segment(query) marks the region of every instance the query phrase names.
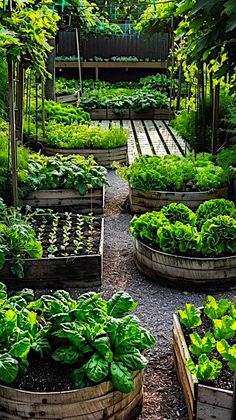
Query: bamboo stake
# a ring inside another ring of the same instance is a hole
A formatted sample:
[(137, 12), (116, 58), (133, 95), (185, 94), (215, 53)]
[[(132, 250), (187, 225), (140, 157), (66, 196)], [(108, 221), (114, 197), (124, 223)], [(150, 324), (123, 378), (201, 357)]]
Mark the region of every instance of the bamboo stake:
[(17, 171), (17, 148), (15, 132), (15, 123), (14, 100), (14, 66), (12, 61), (8, 61), (8, 70), (9, 92), (9, 113), (10, 133), (11, 156), (12, 183), (13, 191), (13, 206), (16, 207), (18, 206), (18, 194)]
[(212, 133), (212, 154), (216, 154), (217, 150), (218, 129), (219, 110), (220, 90), (220, 84), (217, 84), (215, 87), (214, 95), (213, 100), (213, 114)]

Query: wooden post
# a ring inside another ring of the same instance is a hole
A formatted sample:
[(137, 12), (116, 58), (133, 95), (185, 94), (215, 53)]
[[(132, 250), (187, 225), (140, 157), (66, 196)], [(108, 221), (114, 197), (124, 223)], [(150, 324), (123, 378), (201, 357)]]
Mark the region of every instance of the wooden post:
[(236, 374), (235, 372), (234, 379), (234, 386), (233, 397), (232, 412), (231, 420), (235, 420), (236, 416)]
[(178, 79), (178, 92), (177, 96), (176, 109), (179, 110), (180, 108), (180, 104), (182, 83), (182, 59), (179, 66)]
[(11, 157), (12, 182), (13, 188), (13, 206), (18, 207), (18, 194), (17, 171), (17, 148), (15, 132), (15, 121), (14, 98), (14, 67), (13, 63), (10, 59), (8, 62), (8, 70), (9, 92), (9, 120), (10, 128), (9, 133), (10, 137)]
[(82, 80), (81, 63), (80, 48), (79, 37), (78, 28), (75, 29), (76, 41), (77, 54), (78, 66), (79, 76), (80, 88), (79, 95), (81, 95), (82, 91)]
[(51, 74), (51, 78), (47, 77), (45, 85), (45, 95), (46, 99), (51, 100), (55, 100), (56, 97), (55, 92), (55, 60), (56, 54), (55, 39), (53, 39), (49, 41), (50, 46), (54, 49), (49, 53), (47, 63), (47, 71)]
[(16, 114), (16, 136), (19, 141), (23, 144), (23, 127), (24, 107), (24, 69), (19, 63), (17, 66), (17, 75), (16, 96), (16, 107), (17, 111)]
[(220, 84), (217, 84), (215, 87), (213, 101), (213, 113), (212, 132), (212, 154), (216, 154), (217, 150), (218, 129), (219, 111), (220, 90)]
[(43, 81), (42, 83), (42, 128), (43, 136), (44, 140), (46, 136), (45, 123), (45, 85)]

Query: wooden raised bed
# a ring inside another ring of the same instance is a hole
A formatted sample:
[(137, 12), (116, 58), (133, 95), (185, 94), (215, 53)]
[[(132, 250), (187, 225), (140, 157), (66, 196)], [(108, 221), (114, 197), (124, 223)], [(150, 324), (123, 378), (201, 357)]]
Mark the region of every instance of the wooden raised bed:
[(127, 164), (127, 145), (113, 149), (76, 149), (56, 148), (45, 146), (43, 147), (43, 151), (46, 155), (53, 156), (58, 153), (65, 156), (76, 154), (87, 157), (90, 155), (93, 155), (98, 165), (104, 166), (108, 169), (111, 169), (111, 166), (114, 161), (118, 161), (121, 164)]
[(68, 103), (76, 105), (76, 104), (78, 100), (78, 94), (75, 93), (73, 94), (57, 95), (56, 100), (57, 102), (62, 103)]
[(189, 351), (185, 340), (181, 325), (179, 321), (178, 316), (174, 313), (173, 336), (173, 350), (175, 366), (184, 394), (190, 420), (232, 420), (232, 414), (233, 392), (200, 384), (186, 368), (186, 362), (190, 357)]
[(140, 272), (154, 281), (168, 287), (173, 287), (178, 289), (202, 291), (217, 290), (222, 290), (236, 285), (236, 256), (213, 258), (203, 258), (187, 257), (178, 255), (174, 255), (161, 252), (154, 249), (133, 237), (134, 254), (135, 262)]
[(151, 119), (149, 120), (158, 119), (165, 120), (169, 120), (174, 116), (173, 112), (168, 109), (161, 108), (159, 109), (154, 109), (149, 111), (139, 112), (135, 112), (132, 108), (128, 109), (124, 109), (124, 114), (120, 115), (115, 113), (113, 109), (108, 108), (106, 109), (98, 109), (90, 111), (90, 115), (92, 120), (146, 120)]
[(142, 409), (143, 393), (143, 372), (134, 372), (135, 390), (128, 394), (124, 394), (118, 391), (114, 391), (111, 382), (105, 382), (95, 386), (76, 390), (61, 392), (52, 392), (44, 393), (24, 391), (0, 385), (0, 418), (6, 420), (19, 420), (32, 418), (36, 419), (79, 420), (135, 420), (139, 415)]
[(212, 199), (221, 198), (228, 198), (229, 191), (228, 187), (223, 188), (216, 190), (212, 192), (207, 191), (205, 192), (182, 192), (160, 191), (145, 191), (140, 189), (134, 188), (131, 185), (129, 188), (129, 196), (131, 211), (133, 213), (143, 213), (159, 209), (164, 206), (173, 202), (178, 203), (182, 203), (186, 205), (192, 209), (196, 209), (199, 205), (205, 201)]
[(23, 205), (30, 205), (31, 207), (50, 208), (57, 207), (55, 208), (73, 207), (80, 213), (84, 214), (92, 212), (95, 214), (103, 214), (104, 210), (105, 200), (105, 188), (91, 189), (82, 197), (77, 190), (71, 189), (40, 190), (31, 191), (23, 201)]
[(28, 258), (24, 260), (26, 264), (25, 273), (25, 277), (21, 279), (11, 273), (9, 260), (7, 260), (2, 270), (0, 270), (0, 280), (10, 288), (19, 290), (26, 287), (35, 288), (39, 289), (40, 288), (65, 289), (69, 287), (76, 287), (85, 288), (100, 287), (102, 282), (103, 272), (103, 254), (104, 232), (104, 219), (101, 219), (101, 231), (99, 249), (96, 254), (84, 255), (77, 255), (66, 257), (42, 258), (40, 259)]

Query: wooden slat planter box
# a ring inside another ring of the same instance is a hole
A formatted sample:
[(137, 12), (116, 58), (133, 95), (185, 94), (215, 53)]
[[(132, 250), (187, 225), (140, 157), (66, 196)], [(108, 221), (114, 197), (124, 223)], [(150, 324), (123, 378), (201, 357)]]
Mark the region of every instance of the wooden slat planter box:
[(103, 257), (104, 235), (104, 218), (101, 221), (101, 230), (99, 248), (98, 253), (89, 255), (77, 255), (66, 257), (44, 258), (39, 259), (29, 258), (25, 259), (26, 266), (24, 279), (20, 279), (11, 273), (9, 260), (7, 260), (2, 270), (0, 270), (0, 281), (4, 282), (9, 288), (19, 290), (26, 287), (41, 289), (45, 288), (60, 289), (71, 287), (89, 288), (101, 286), (103, 274)]
[(200, 384), (186, 368), (186, 362), (190, 357), (189, 352), (178, 316), (174, 313), (173, 328), (173, 350), (175, 366), (184, 394), (190, 420), (232, 420), (232, 414), (233, 392)]
[(187, 257), (178, 255), (174, 255), (161, 252), (154, 249), (133, 237), (134, 256), (135, 262), (140, 272), (154, 281), (168, 287), (173, 287), (179, 289), (188, 290), (205, 291), (224, 290), (236, 285), (236, 256), (213, 258), (203, 258)]
[[(165, 69), (168, 65), (167, 61), (147, 62), (105, 62), (85, 61), (80, 63), (82, 69), (83, 68), (111, 68), (144, 68)], [(55, 67), (58, 68), (78, 68), (78, 61), (56, 61), (55, 63)]]
[(78, 99), (78, 95), (76, 94), (67, 94), (65, 95), (61, 95), (56, 97), (56, 101), (60, 103), (72, 103), (76, 104), (76, 103)]
[(129, 188), (129, 196), (131, 211), (133, 213), (144, 213), (150, 211), (157, 210), (164, 206), (173, 202), (186, 204), (190, 209), (195, 209), (202, 203), (207, 200), (219, 198), (228, 198), (229, 191), (228, 187), (222, 188), (212, 192), (207, 191), (205, 192), (182, 192), (160, 191), (145, 191), (140, 189), (134, 188), (131, 185)]
[(127, 164), (127, 146), (124, 146), (113, 149), (73, 149), (59, 148), (55, 148), (44, 146), (43, 151), (46, 155), (53, 156), (58, 153), (67, 156), (71, 155), (76, 154), (87, 157), (90, 155), (93, 155), (98, 165), (104, 166), (108, 169), (111, 169), (111, 166), (114, 161), (118, 161), (121, 164)]
[(143, 392), (143, 372), (134, 373), (135, 390), (128, 394), (124, 394), (118, 391), (114, 391), (111, 382), (105, 382), (95, 386), (76, 390), (61, 392), (52, 392), (44, 393), (24, 391), (0, 385), (0, 418), (6, 420), (40, 419), (63, 420), (136, 420), (142, 410)]
[(32, 207), (48, 208), (73, 207), (80, 213), (84, 214), (92, 212), (95, 214), (103, 214), (104, 210), (105, 200), (105, 188), (92, 189), (90, 190), (82, 197), (77, 190), (69, 189), (42, 190), (38, 190), (30, 192), (23, 202), (24, 205), (29, 205)]
[(168, 109), (154, 109), (149, 111), (141, 112), (135, 112), (132, 108), (128, 109), (124, 109), (124, 115), (121, 116), (115, 113), (113, 109), (107, 108), (109, 109), (98, 109), (90, 111), (90, 115), (92, 120), (148, 120), (158, 119), (165, 120), (170, 120), (174, 114)]

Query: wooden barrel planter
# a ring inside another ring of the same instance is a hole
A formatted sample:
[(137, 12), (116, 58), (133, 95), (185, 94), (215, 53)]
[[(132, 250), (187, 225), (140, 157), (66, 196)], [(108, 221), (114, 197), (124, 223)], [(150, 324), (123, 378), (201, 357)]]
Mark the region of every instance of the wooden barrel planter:
[(236, 285), (236, 255), (227, 257), (211, 258), (202, 258), (188, 257), (177, 255), (172, 255), (158, 251), (146, 245), (136, 238), (133, 238), (134, 254), (135, 262), (140, 272), (154, 281), (168, 287), (172, 287), (183, 290), (209, 291), (212, 290), (224, 290)]
[(218, 388), (207, 386), (199, 383), (188, 370), (186, 367), (186, 362), (190, 357), (189, 351), (186, 342), (178, 317), (175, 313), (174, 317), (173, 334), (173, 352), (176, 371), (183, 390), (190, 420), (206, 420), (210, 419), (219, 420), (232, 420), (233, 393), (234, 392)]
[(186, 205), (192, 209), (196, 209), (199, 205), (205, 201), (212, 199), (223, 198), (228, 198), (229, 191), (228, 187), (223, 188), (210, 192), (211, 191), (197, 192), (183, 192), (161, 191), (146, 191), (129, 186), (129, 198), (130, 202), (131, 212), (138, 214), (160, 209), (164, 206), (173, 202), (178, 203), (182, 203)]
[(43, 148), (43, 152), (47, 155), (51, 156), (55, 156), (56, 154), (60, 154), (64, 156), (68, 156), (71, 155), (76, 154), (87, 157), (93, 155), (98, 165), (103, 166), (108, 169), (111, 169), (112, 164), (115, 160), (121, 164), (127, 164), (127, 145), (124, 146), (112, 149), (75, 149), (57, 148), (53, 148), (45, 146)]
[(26, 287), (41, 289), (45, 288), (58, 289), (65, 289), (71, 287), (75, 287), (87, 289), (91, 289), (93, 287), (100, 287), (102, 283), (103, 273), (103, 258), (104, 236), (104, 219), (101, 219), (101, 231), (98, 251), (96, 254), (82, 255), (76, 255), (65, 257), (43, 258), (39, 259), (29, 258), (24, 259), (25, 265), (25, 277), (20, 280), (17, 276), (12, 274), (9, 260), (7, 260), (2, 270), (0, 270), (0, 279), (8, 288), (20, 290)]
[(59, 209), (61, 208), (68, 207), (70, 211), (74, 210), (80, 213), (85, 214), (91, 212), (95, 214), (103, 214), (104, 210), (105, 202), (105, 187), (101, 188), (91, 189), (83, 196), (80, 195), (79, 191), (72, 189), (39, 190), (31, 191), (23, 201), (23, 205), (30, 205), (31, 207), (50, 208), (55, 208)]
[(136, 420), (142, 410), (143, 392), (143, 372), (134, 373), (135, 389), (127, 395), (113, 389), (111, 382), (105, 382), (95, 386), (76, 390), (61, 392), (49, 392), (45, 393), (24, 391), (0, 385), (0, 419), (5, 420), (39, 419), (66, 420)]

